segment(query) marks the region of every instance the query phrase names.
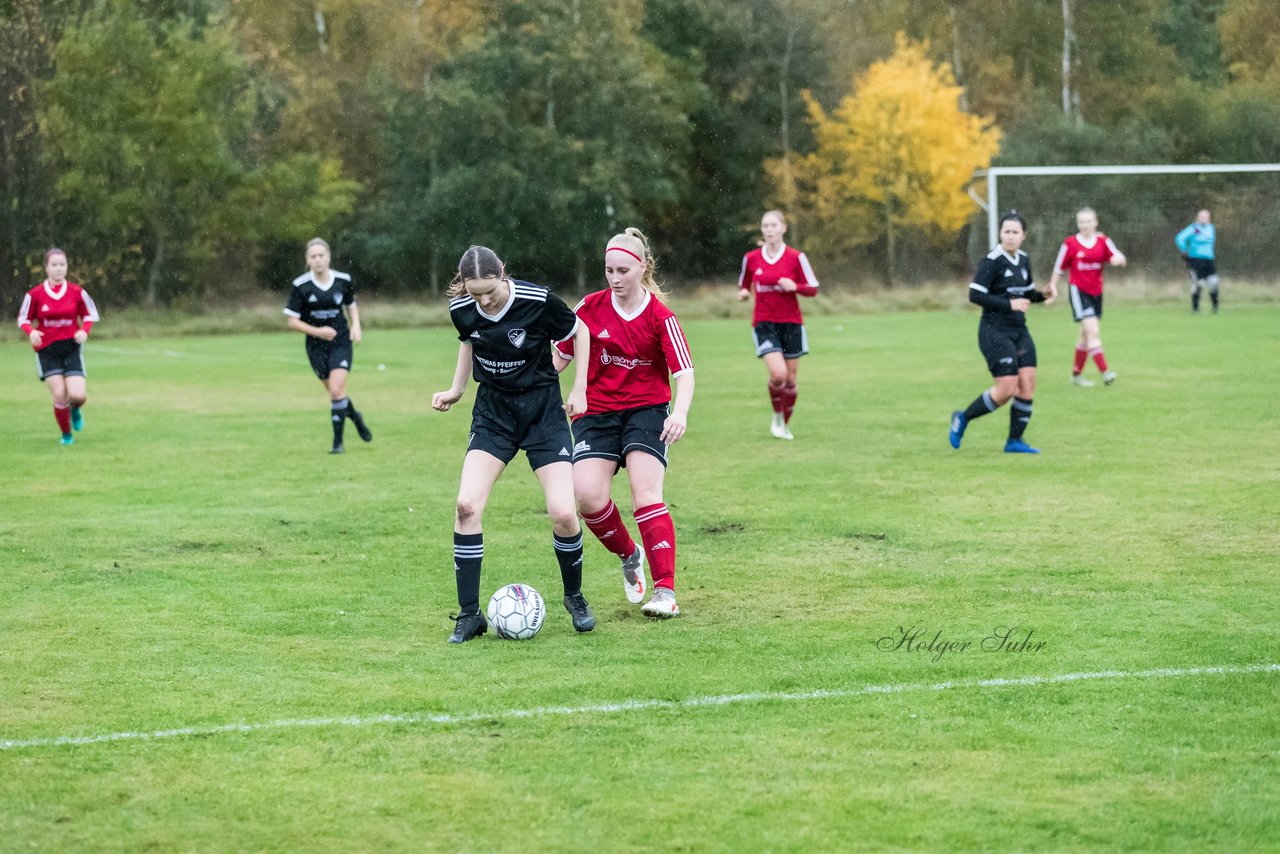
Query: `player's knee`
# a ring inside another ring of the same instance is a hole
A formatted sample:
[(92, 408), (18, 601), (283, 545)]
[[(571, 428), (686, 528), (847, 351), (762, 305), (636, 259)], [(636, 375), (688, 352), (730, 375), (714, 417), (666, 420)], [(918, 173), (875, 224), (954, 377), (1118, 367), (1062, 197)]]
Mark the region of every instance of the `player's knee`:
[(82, 393), (77, 395), (68, 395), (68, 402), (70, 406), (78, 408), (84, 406), (86, 402), (86, 395)]
[(459, 497), (456, 506), (456, 521), (459, 523), (465, 523), (472, 522), (479, 519), (483, 507), (468, 498), (463, 497)]
[(577, 525), (578, 518), (576, 508), (569, 506), (556, 505), (548, 507), (548, 515), (556, 532), (563, 536), (572, 534)]
[(1219, 277), (1216, 275), (1210, 275), (1206, 280), (1208, 287), (1212, 290), (1216, 291), (1218, 287), (1219, 281)]
[(786, 378), (785, 374), (771, 374), (769, 380), (770, 387), (775, 390), (782, 390), (786, 384)]

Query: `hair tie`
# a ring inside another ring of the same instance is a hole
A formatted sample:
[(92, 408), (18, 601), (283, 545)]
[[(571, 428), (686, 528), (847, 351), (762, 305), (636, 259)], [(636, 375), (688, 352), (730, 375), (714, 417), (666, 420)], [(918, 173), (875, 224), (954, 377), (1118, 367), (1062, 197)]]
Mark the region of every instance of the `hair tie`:
[(633, 252), (621, 246), (612, 246), (606, 248), (606, 253), (609, 251), (621, 251), (631, 256), (641, 263), (645, 263), (643, 258), (637, 255)]

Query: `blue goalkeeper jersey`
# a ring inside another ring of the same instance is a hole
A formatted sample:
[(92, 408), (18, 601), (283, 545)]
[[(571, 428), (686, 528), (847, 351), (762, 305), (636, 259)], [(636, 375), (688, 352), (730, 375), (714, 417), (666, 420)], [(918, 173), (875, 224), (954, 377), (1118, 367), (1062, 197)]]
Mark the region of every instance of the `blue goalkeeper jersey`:
[(1204, 224), (1196, 222), (1183, 229), (1175, 238), (1175, 242), (1179, 250), (1191, 258), (1214, 260), (1215, 228), (1212, 223)]

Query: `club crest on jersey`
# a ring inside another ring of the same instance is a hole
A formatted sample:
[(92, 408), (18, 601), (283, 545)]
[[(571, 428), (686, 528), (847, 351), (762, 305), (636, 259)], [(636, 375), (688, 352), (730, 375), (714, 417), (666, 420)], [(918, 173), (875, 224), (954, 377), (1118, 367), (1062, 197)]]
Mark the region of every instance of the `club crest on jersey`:
[(513, 346), (518, 348), (522, 346), (526, 338), (526, 332), (522, 329), (513, 329), (508, 332), (507, 336), (510, 342)]

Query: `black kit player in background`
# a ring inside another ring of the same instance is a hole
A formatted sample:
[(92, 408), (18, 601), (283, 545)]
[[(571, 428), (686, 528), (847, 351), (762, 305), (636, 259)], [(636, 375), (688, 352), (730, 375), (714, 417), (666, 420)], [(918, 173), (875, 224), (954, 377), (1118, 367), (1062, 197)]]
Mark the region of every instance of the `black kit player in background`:
[[(596, 621), (581, 590), (583, 545), (573, 486), (572, 450), (574, 445), (566, 416), (584, 414), (590, 342), (588, 329), (559, 297), (544, 287), (509, 278), (500, 259), (487, 247), (471, 246), (460, 260), (457, 275), (449, 288), (450, 314), (461, 342), (451, 389), (433, 395), (432, 407), (446, 412), (463, 397), (470, 374), (478, 383), (467, 453), (464, 459), (454, 521), (454, 563), (459, 609), (450, 643), (462, 643), (487, 632), (487, 623), (480, 609), (480, 580), (483, 552), (482, 516), (493, 486), (519, 450), (523, 450), (543, 489), (553, 528), (553, 542), (564, 589), (564, 602), (577, 632), (590, 632)], [(575, 378), (567, 403), (563, 401), (551, 351), (552, 342), (574, 338)]]
[(1036, 349), (1026, 325), (1025, 313), (1031, 302), (1050, 304), (1056, 297), (1056, 287), (1051, 283), (1047, 295), (1035, 290), (1029, 256), (1020, 249), (1026, 236), (1027, 222), (1015, 211), (1003, 214), (999, 226), (1000, 244), (981, 261), (970, 287), (970, 301), (983, 307), (979, 328), (979, 344), (995, 383), (965, 409), (952, 414), (949, 438), (952, 447), (958, 449), (969, 421), (993, 412), (1012, 398), (1010, 425), (1004, 452), (1038, 454), (1039, 450), (1025, 443), (1022, 437), (1031, 416), (1036, 375)]
[[(343, 437), (345, 420), (349, 418), (354, 424), (361, 439), (369, 443), (372, 435), (361, 414), (346, 395), (346, 382), (353, 363), (353, 344), (361, 342), (362, 334), (354, 284), (349, 274), (330, 269), (330, 247), (322, 238), (313, 238), (307, 245), (305, 254), (310, 271), (296, 278), (284, 313), (288, 316), (288, 327), (306, 334), (306, 351), (311, 367), (328, 391), (331, 403), (330, 416), (333, 433), (332, 454), (344, 453)], [(343, 309), (351, 315), (349, 327)]]

